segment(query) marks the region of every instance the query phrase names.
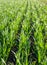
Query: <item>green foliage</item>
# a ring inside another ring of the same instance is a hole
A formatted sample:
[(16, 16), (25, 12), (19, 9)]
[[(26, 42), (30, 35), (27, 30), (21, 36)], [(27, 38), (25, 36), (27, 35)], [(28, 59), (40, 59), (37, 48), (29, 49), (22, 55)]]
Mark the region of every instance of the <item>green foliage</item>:
[[(17, 1), (13, 0), (8, 1), (10, 0), (8, 0), (4, 1), (6, 0), (1, 0), (0, 3), (0, 65), (6, 65), (6, 62), (9, 56), (9, 54), (11, 50), (12, 47), (16, 45), (18, 46), (18, 51), (16, 53), (13, 51), (14, 54), (16, 59), (16, 65), (47, 65), (47, 5), (43, 3), (42, 4), (40, 0), (25, 0), (27, 1), (23, 0), (15, 0)], [(10, 61), (9, 64), (11, 65)], [(18, 43), (17, 41), (18, 39)]]

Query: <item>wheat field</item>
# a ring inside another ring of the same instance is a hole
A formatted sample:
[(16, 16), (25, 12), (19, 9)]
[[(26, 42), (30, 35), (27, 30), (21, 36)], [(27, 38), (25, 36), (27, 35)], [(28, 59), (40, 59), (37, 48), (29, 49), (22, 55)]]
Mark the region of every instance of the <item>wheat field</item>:
[(42, 0), (44, 1), (40, 0), (5, 0), (7, 1), (3, 0), (0, 0), (0, 65), (47, 65), (47, 0)]

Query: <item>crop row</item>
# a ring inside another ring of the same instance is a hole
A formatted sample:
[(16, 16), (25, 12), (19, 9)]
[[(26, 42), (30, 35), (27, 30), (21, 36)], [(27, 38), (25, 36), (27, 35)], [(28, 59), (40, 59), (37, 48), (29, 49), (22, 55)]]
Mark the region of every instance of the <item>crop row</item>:
[[(6, 65), (6, 61), (7, 63), (8, 64), (11, 60), (12, 59), (16, 59), (11, 62), (13, 62), (13, 61), (17, 64), (15, 65), (46, 65), (47, 63), (47, 6), (39, 1), (33, 0), (25, 0), (27, 1), (23, 0), (22, 1), (20, 0), (13, 0), (11, 1), (6, 1), (2, 2), (1, 0), (0, 4), (1, 2), (0, 7), (0, 65)], [(15, 49), (12, 48), (16, 47), (15, 48)]]

